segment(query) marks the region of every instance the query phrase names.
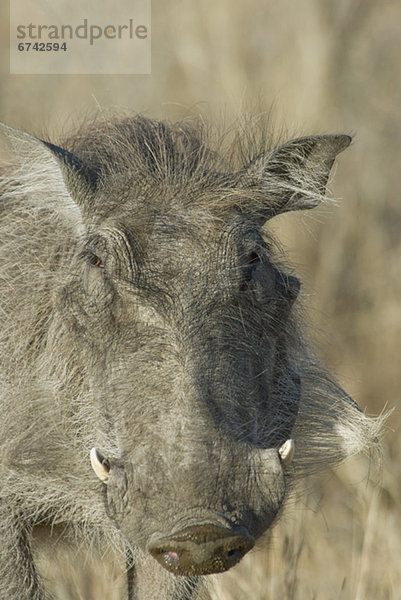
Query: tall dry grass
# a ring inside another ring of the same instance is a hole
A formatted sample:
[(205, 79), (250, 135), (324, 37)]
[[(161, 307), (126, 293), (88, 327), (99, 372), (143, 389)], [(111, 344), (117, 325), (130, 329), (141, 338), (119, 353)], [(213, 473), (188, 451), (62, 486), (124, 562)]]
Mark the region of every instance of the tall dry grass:
[[(278, 129), (288, 129), (289, 134), (342, 131), (355, 133), (355, 143), (339, 160), (331, 192), (343, 201), (306, 215), (281, 216), (274, 225), (303, 277), (303, 300), (310, 316), (311, 328), (326, 361), (363, 408), (374, 415), (385, 407), (395, 407), (384, 440), (382, 476), (368, 481), (368, 466), (362, 461), (352, 461), (338, 471), (307, 483), (307, 490), (291, 505), (269, 539), (232, 571), (214, 579), (210, 597), (217, 600), (317, 599), (395, 600), (401, 598), (401, 444), (399, 439), (401, 382), (400, 371), (401, 311), (401, 204), (399, 188), (401, 157), (401, 80), (399, 64), (401, 53), (401, 3), (397, 0), (301, 0), (254, 0), (190, 2), (153, 0), (153, 71), (151, 76), (9, 76), (8, 71), (8, 19), (6, 2), (0, 5), (1, 82), (0, 111), (2, 120), (34, 132), (59, 132), (70, 121), (101, 106), (120, 106), (155, 116), (172, 116), (199, 111), (218, 120), (222, 112), (228, 120), (245, 110), (273, 110)], [(117, 599), (121, 596), (122, 575), (109, 566), (110, 559), (95, 560), (84, 576), (78, 567), (73, 574), (66, 572), (66, 559), (60, 558), (47, 571), (59, 599)], [(80, 553), (76, 566), (80, 567), (83, 559)]]

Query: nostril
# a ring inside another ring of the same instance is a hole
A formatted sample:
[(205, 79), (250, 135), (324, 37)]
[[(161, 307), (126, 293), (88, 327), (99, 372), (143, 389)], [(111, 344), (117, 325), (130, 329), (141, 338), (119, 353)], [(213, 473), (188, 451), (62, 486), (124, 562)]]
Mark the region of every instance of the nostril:
[(225, 552), (225, 557), (223, 559), (227, 569), (237, 564), (248, 551), (251, 547), (239, 546), (231, 548)]
[(166, 552), (161, 555), (161, 559), (164, 561), (166, 565), (173, 567), (178, 563), (179, 559), (179, 557), (178, 553), (173, 551), (168, 551), (170, 552)]

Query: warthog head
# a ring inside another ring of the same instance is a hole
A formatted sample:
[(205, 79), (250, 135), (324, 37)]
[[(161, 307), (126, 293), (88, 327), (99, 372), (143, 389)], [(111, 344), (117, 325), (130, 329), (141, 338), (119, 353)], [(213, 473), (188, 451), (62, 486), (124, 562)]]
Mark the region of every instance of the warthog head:
[(334, 158), (351, 143), (347, 135), (304, 137), (271, 149), (255, 148), (236, 167), (212, 149), (201, 127), (183, 122), (172, 125), (137, 117), (92, 125), (59, 146), (7, 129), (23, 165), (13, 195), (27, 194), (39, 220), (54, 229), (42, 229), (47, 253), (54, 252), (52, 272), (41, 285), (48, 285), (48, 306), (41, 309), (46, 331), (28, 347), (46, 379), (65, 400), (67, 418), (76, 424), (76, 445), (82, 473), (90, 462), (100, 481), (97, 490), (108, 515), (130, 545), (149, 553), (167, 570), (178, 575), (200, 575), (224, 571), (239, 561), (277, 517), (293, 478), (339, 461), (371, 441), (370, 424), (350, 398), (330, 380), (308, 353), (299, 330), (296, 301), (301, 285), (282, 260), (274, 241), (263, 228), (266, 221), (283, 212), (313, 208), (321, 202)]

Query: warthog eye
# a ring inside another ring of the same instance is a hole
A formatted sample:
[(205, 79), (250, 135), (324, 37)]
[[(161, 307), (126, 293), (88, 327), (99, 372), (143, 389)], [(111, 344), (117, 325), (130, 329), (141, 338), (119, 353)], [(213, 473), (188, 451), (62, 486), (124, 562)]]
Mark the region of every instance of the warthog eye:
[(104, 262), (99, 256), (93, 255), (92, 254), (89, 258), (89, 262), (91, 265), (100, 269), (104, 269), (105, 265), (104, 266)]
[(257, 252), (252, 252), (249, 254), (248, 261), (248, 266), (254, 267), (255, 266), (261, 262), (261, 258)]

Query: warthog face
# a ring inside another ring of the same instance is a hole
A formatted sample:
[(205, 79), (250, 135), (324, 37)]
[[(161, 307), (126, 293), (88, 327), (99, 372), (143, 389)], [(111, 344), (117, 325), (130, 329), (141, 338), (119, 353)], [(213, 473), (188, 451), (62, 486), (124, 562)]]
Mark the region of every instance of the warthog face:
[[(90, 461), (100, 481), (91, 498), (103, 498), (106, 513), (128, 544), (152, 555), (166, 570), (178, 575), (192, 576), (224, 571), (239, 561), (277, 517), (292, 477), (335, 462), (360, 448), (362, 438), (372, 439), (366, 420), (349, 397), (328, 378), (306, 351), (293, 310), (300, 283), (283, 264), (274, 242), (262, 228), (267, 220), (286, 211), (313, 208), (321, 201), (334, 157), (351, 143), (348, 135), (302, 137), (270, 150), (256, 151), (239, 167), (231, 168), (209, 145), (199, 128), (183, 123), (169, 126), (139, 117), (93, 126), (58, 147), (5, 127), (23, 166), (6, 195), (12, 203), (25, 194), (24, 209), (33, 222), (29, 239), (44, 231), (45, 249), (36, 241), (37, 260), (24, 270), (29, 286), (19, 277), (20, 291), (40, 306), (33, 329), (19, 335), (25, 339), (20, 354), (61, 401), (62, 412), (71, 455), (78, 448), (73, 483), (86, 472)], [(84, 490), (92, 486), (90, 478), (78, 499), (68, 500), (91, 518)], [(24, 319), (17, 319), (22, 332)]]
[[(287, 350), (288, 318), (299, 288), (298, 280), (273, 265), (270, 251), (257, 226), (235, 211), (220, 221), (190, 205), (184, 210), (187, 191), (174, 200), (179, 210), (154, 187), (148, 199), (140, 198), (140, 191), (134, 178), (123, 183), (128, 192), (125, 206), (94, 227), (82, 253), (78, 257), (72, 282), (63, 289), (63, 316), (71, 306), (77, 329), (89, 330), (98, 343), (93, 371), (95, 400), (105, 409), (118, 452), (100, 445), (97, 456), (109, 469), (106, 494), (109, 514), (132, 541), (149, 550), (167, 569), (179, 574), (203, 574), (224, 570), (236, 563), (274, 519), (284, 499), (285, 479), (278, 449), (291, 437), (301, 391), (300, 378)], [(162, 198), (156, 214), (148, 214), (149, 201), (155, 197)], [(105, 190), (103, 203), (116, 192)], [(77, 316), (76, 306), (83, 307), (85, 312)]]

